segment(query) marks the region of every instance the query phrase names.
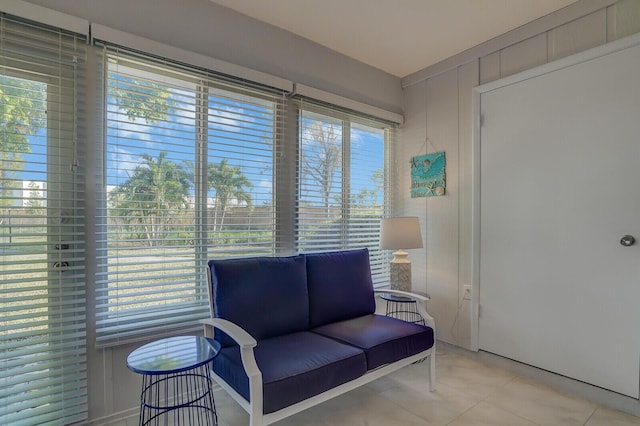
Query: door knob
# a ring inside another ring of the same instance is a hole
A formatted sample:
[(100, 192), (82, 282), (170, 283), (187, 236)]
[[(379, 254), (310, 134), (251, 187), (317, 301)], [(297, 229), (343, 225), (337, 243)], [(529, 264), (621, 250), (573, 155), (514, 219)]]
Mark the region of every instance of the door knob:
[(627, 247), (634, 245), (635, 241), (635, 239), (633, 236), (629, 235), (624, 235), (626, 236), (621, 237), (620, 242), (621, 245)]

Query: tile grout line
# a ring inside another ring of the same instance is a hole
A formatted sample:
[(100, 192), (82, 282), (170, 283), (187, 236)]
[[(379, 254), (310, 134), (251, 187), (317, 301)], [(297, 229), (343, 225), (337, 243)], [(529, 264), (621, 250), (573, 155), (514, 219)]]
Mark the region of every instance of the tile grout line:
[(444, 425), (446, 426), (451, 424), (454, 422), (469, 411), (478, 406), (480, 403), (485, 402), (483, 398), (482, 400), (479, 401), (472, 406), (462, 412), (456, 416), (451, 420)]
[[(488, 401), (488, 400), (493, 393), (499, 391), (496, 389), (494, 389), (493, 392), (489, 392), (481, 402), (484, 402), (494, 408), (502, 410), (528, 422), (532, 424), (540, 426), (540, 424), (532, 419), (530, 419), (510, 410), (510, 409), (497, 406)], [(519, 377), (518, 375), (511, 373), (511, 377), (507, 381), (497, 388), (503, 388), (510, 384), (518, 381)]]
[(587, 419), (583, 425), (584, 426), (586, 426), (590, 421), (593, 417), (600, 407), (601, 406), (596, 406), (593, 411)]
[[(445, 424), (445, 426), (451, 424), (469, 411), (476, 407), (480, 404), (484, 402), (491, 405), (493, 407), (499, 408), (492, 404), (487, 401), (493, 392), (488, 392), (485, 396), (481, 397), (479, 401), (456, 416), (451, 420)], [(509, 379), (496, 388), (500, 388), (507, 386), (506, 385), (513, 382), (517, 377), (514, 373), (510, 373)], [(523, 417), (517, 415), (507, 410), (504, 410), (521, 418)], [(498, 391), (495, 388), (493, 391)], [(534, 424), (538, 424), (535, 421)], [(526, 419), (524, 420), (531, 421)]]

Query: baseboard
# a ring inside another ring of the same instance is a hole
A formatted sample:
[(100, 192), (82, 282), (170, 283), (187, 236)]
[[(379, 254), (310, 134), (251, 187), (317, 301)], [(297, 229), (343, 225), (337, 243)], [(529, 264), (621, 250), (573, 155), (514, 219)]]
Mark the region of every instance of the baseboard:
[[(137, 404), (137, 406), (105, 416), (89, 420), (87, 424), (91, 426), (102, 426), (117, 425), (119, 426), (131, 424), (137, 424), (139, 418), (140, 408)], [(217, 383), (213, 382), (211, 388), (214, 395), (214, 401), (216, 392), (223, 391), (223, 390)], [(165, 405), (172, 405), (173, 399), (172, 397)]]
[(597, 404), (621, 411), (640, 417), (640, 400), (557, 374), (494, 354), (483, 351), (474, 352), (445, 342), (438, 341), (438, 351), (456, 353), (470, 358), (488, 366), (505, 370), (522, 377), (533, 380), (557, 390), (588, 400)]
[(120, 425), (134, 424), (134, 421), (137, 421), (139, 414), (139, 407), (135, 407), (106, 416), (94, 419), (88, 421), (88, 425), (95, 426), (104, 426), (117, 424)]

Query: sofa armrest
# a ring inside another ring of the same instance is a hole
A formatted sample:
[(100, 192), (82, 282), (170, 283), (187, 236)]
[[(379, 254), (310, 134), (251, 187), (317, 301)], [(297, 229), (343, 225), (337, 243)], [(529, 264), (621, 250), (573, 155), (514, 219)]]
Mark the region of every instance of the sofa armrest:
[(244, 369), (249, 379), (249, 388), (251, 407), (254, 417), (258, 413), (262, 416), (263, 392), (263, 387), (262, 374), (256, 363), (254, 352), (254, 348), (258, 343), (252, 336), (239, 326), (232, 322), (221, 318), (210, 318), (199, 321), (204, 325), (204, 333), (205, 337), (213, 338), (214, 334), (214, 328), (217, 328), (225, 333), (235, 341), (240, 346), (241, 357)]
[(432, 328), (435, 333), (435, 321), (433, 317), (427, 312), (426, 307), (426, 302), (430, 300), (430, 297), (410, 292), (403, 291), (399, 290), (385, 289), (374, 289), (374, 294), (378, 294), (385, 293), (409, 298), (416, 302), (417, 311), (421, 315), (425, 322), (425, 324)]
[(205, 337), (212, 338), (214, 337), (214, 328), (217, 328), (229, 335), (241, 348), (252, 348), (256, 346), (257, 342), (252, 336), (239, 326), (232, 322), (221, 318), (208, 318), (200, 321), (204, 326), (204, 331)]
[(214, 338), (214, 327), (224, 332), (230, 337), (239, 345), (244, 368), (250, 379), (254, 376), (259, 375), (261, 380), (261, 373), (256, 363), (253, 348), (257, 345), (257, 341), (243, 329), (231, 321), (219, 318), (211, 318), (201, 320), (205, 328), (204, 333), (205, 337)]

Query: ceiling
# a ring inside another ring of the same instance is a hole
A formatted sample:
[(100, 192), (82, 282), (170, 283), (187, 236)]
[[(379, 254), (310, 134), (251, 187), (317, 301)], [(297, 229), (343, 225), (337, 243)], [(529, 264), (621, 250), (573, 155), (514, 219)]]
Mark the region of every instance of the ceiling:
[(210, 0), (220, 5), (291, 32), (365, 63), (399, 77), (404, 77), (524, 24), (546, 15), (577, 1), (573, 0)]

